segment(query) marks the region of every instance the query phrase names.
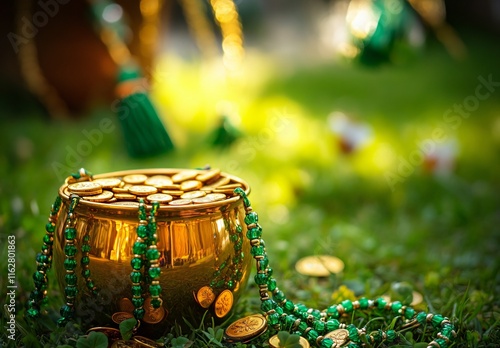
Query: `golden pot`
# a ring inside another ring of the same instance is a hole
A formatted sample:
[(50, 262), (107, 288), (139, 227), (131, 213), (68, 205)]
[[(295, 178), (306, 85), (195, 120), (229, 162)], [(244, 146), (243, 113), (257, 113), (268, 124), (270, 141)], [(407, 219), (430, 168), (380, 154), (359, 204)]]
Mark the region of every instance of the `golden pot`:
[[(159, 313), (150, 307), (151, 311), (141, 323), (141, 328), (148, 327), (154, 332), (162, 333), (176, 322), (182, 324), (184, 319), (198, 321), (206, 311), (218, 320), (226, 318), (244, 289), (249, 276), (251, 264), (250, 245), (246, 236), (245, 213), (242, 198), (228, 193), (226, 198), (215, 202), (183, 205), (161, 204), (156, 215), (157, 229), (157, 247), (160, 254), (159, 262), (161, 270), (160, 281), (164, 312)], [(132, 303), (128, 299), (132, 299), (130, 275), (131, 271), (132, 247), (137, 238), (138, 214), (138, 204), (131, 201), (94, 202), (82, 197), (74, 211), (73, 217), (77, 233), (75, 244), (78, 250), (75, 259), (78, 263), (75, 271), (78, 276), (78, 294), (74, 301), (76, 314), (84, 323), (96, 325), (110, 324), (113, 313), (133, 311)], [(64, 294), (66, 269), (64, 265), (65, 227), (71, 192), (68, 187), (73, 179), (69, 178), (58, 190), (63, 202), (56, 227), (53, 255), (53, 263), (60, 286)], [(135, 174), (172, 176), (186, 170), (176, 169), (148, 169), (107, 173), (81, 180), (93, 180), (107, 178), (122, 178)], [(84, 242), (90, 246), (90, 277), (98, 291), (96, 296), (86, 286), (80, 262)], [(250, 188), (245, 181), (225, 173), (220, 173), (218, 178), (229, 178), (231, 185), (222, 186), (227, 193), (232, 186), (240, 186), (248, 195)], [(150, 211), (151, 205), (146, 202), (146, 211)], [(143, 297), (148, 297), (145, 285)], [(200, 169), (199, 174), (208, 173)]]

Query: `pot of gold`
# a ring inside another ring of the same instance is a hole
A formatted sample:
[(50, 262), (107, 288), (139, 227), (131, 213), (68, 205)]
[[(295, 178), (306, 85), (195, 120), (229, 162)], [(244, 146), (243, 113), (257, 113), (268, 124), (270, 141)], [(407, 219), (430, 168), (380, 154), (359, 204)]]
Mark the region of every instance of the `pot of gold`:
[[(151, 169), (115, 172), (92, 176), (82, 169), (79, 174), (69, 177), (61, 187), (47, 226), (47, 234), (38, 265), (39, 280), (35, 279), (35, 285), (40, 294), (33, 296), (45, 296), (46, 290), (41, 286), (50, 262), (54, 266), (57, 278), (65, 297), (65, 303), (61, 309), (61, 322), (76, 317), (89, 324), (104, 325), (135, 317), (142, 327), (161, 334), (176, 322), (183, 323), (183, 318), (199, 320), (206, 311), (217, 320), (227, 318), (246, 285), (251, 265), (250, 244), (246, 237), (245, 210), (241, 197), (233, 193), (238, 186), (248, 194), (250, 187), (243, 180), (215, 169), (192, 170), (184, 169)], [(34, 304), (31, 309), (35, 314), (37, 308)]]

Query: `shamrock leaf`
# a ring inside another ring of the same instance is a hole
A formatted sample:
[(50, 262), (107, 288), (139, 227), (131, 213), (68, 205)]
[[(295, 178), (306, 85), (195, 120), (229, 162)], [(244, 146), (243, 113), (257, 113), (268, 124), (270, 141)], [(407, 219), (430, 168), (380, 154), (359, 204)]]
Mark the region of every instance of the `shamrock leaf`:
[(108, 346), (108, 339), (106, 335), (100, 332), (92, 332), (86, 336), (80, 337), (77, 342), (76, 345), (77, 348), (107, 348)]
[(192, 343), (188, 338), (184, 337), (176, 337), (178, 338), (173, 338), (170, 342), (172, 348), (185, 348), (190, 347)]
[(279, 333), (278, 331), (278, 336), (280, 344), (280, 348), (299, 348), (303, 347), (299, 344), (300, 335), (290, 334), (285, 331), (280, 331)]
[(131, 318), (121, 322), (119, 325), (120, 332), (122, 337), (124, 340), (128, 340), (132, 337), (133, 333), (133, 330), (137, 323), (137, 322), (135, 318)]

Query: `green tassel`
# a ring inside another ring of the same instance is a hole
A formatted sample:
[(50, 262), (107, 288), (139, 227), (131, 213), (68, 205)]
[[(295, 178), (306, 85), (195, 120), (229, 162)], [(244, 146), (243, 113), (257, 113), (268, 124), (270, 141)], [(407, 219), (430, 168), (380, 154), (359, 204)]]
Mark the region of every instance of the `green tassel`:
[[(139, 91), (135, 91), (121, 99), (118, 108), (118, 116), (123, 133), (124, 138), (127, 151), (131, 157), (147, 157), (167, 152), (173, 149), (174, 146), (169, 135), (148, 95), (144, 89), (142, 87)], [(137, 69), (126, 68), (121, 71), (118, 79), (120, 83), (127, 82), (132, 82), (140, 78), (140, 74)]]
[(223, 115), (220, 120), (220, 123), (216, 129), (212, 133), (210, 137), (211, 145), (215, 147), (226, 148), (233, 144), (236, 140), (242, 136), (242, 133), (232, 124), (230, 120), (227, 116)]

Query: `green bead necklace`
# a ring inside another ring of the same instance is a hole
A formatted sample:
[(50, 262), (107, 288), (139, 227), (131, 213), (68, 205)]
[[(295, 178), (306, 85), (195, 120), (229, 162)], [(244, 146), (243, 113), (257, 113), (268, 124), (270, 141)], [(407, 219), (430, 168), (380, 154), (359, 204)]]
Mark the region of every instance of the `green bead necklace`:
[(52, 252), (55, 228), (62, 201), (61, 197), (57, 196), (52, 206), (48, 220), (48, 222), (45, 227), (46, 233), (43, 238), (43, 245), (40, 253), (36, 255), (37, 270), (33, 275), (35, 289), (31, 293), (28, 301), (26, 314), (30, 319), (38, 318), (40, 315), (41, 304), (46, 304), (46, 299), (48, 282), (47, 271), (51, 268), (52, 260)]
[[(214, 271), (211, 276), (209, 284), (200, 288), (196, 294), (194, 294), (196, 300), (201, 307), (207, 309), (215, 300), (216, 304), (216, 309), (219, 297), (229, 293), (238, 288), (241, 280), (243, 277), (242, 266), (245, 255), (242, 250), (243, 246), (243, 228), (240, 224), (233, 225), (232, 219), (224, 219), (225, 230), (229, 232), (229, 239), (233, 246), (233, 253), (226, 258), (220, 265), (216, 266)], [(227, 315), (226, 310), (216, 310), (216, 316), (221, 317)], [(221, 300), (221, 303), (225, 302)]]
[(212, 289), (219, 291), (222, 289), (226, 289), (233, 290), (238, 284), (242, 277), (242, 273), (241, 269), (244, 256), (242, 249), (243, 242), (242, 233), (243, 229), (240, 225), (230, 226), (228, 221), (225, 219), (225, 227), (229, 232), (229, 238), (233, 246), (234, 254), (228, 256), (226, 260), (219, 265), (214, 272), (210, 284), (209, 284)]
[[(132, 250), (134, 257), (131, 262), (132, 272), (130, 276), (132, 283), (132, 302), (134, 306), (134, 317), (139, 321), (145, 316), (143, 289), (147, 285), (153, 308), (158, 308), (162, 306), (160, 278), (161, 272), (159, 261), (160, 254), (157, 249), (156, 216), (159, 206), (159, 202), (153, 202), (149, 217), (147, 215), (144, 200), (140, 199), (138, 212), (139, 218), (139, 224), (136, 230), (137, 234), (137, 239), (133, 246)], [(61, 316), (57, 322), (59, 326), (63, 326), (75, 316), (75, 300), (78, 293), (78, 278), (75, 272), (77, 265), (76, 256), (77, 252), (76, 239), (77, 235), (75, 210), (80, 200), (78, 195), (72, 193), (65, 221), (64, 232), (65, 243), (64, 247), (65, 289), (64, 289), (66, 304), (61, 307), (60, 312)], [(45, 227), (46, 233), (43, 238), (43, 245), (40, 253), (36, 255), (37, 270), (33, 275), (35, 289), (31, 293), (27, 305), (26, 316), (30, 319), (40, 318), (41, 305), (47, 302), (47, 294), (48, 280), (47, 271), (51, 268), (53, 253), (54, 233), (62, 202), (62, 197), (58, 196), (52, 206), (48, 221)], [(82, 239), (80, 264), (81, 268), (81, 273), (87, 288), (94, 296), (98, 295), (98, 290), (91, 277), (89, 254), (91, 250), (89, 233), (87, 232)], [(92, 174), (82, 168), (78, 173), (72, 174), (72, 180), (76, 180), (92, 178)]]
[(322, 348), (334, 348), (342, 346), (347, 343), (346, 347), (355, 348), (370, 344), (378, 344), (384, 342), (393, 342), (398, 338), (395, 330), (378, 330), (368, 333), (366, 327), (359, 329), (353, 324), (346, 325), (339, 320), (345, 314), (350, 314), (357, 310), (379, 310), (388, 312), (401, 318), (404, 322), (402, 328), (408, 328), (428, 325), (437, 332), (436, 337), (429, 343), (428, 348), (447, 348), (453, 341), (456, 335), (455, 330), (449, 319), (441, 315), (423, 312), (417, 313), (412, 307), (404, 306), (400, 301), (388, 302), (382, 298), (371, 300), (363, 298), (353, 302), (349, 300), (333, 305), (322, 311), (310, 308), (302, 304), (296, 304), (286, 298), (285, 294), (277, 287), (277, 283), (272, 274), (262, 235), (262, 228), (258, 223), (258, 214), (252, 210), (251, 204), (246, 194), (240, 187), (233, 191), (243, 199), (246, 215), (244, 220), (247, 227), (247, 235), (251, 245), (251, 253), (255, 260), (257, 272), (254, 278), (259, 288), (261, 303), (261, 309), (267, 320), (269, 326), (275, 331), (284, 330), (298, 334), (306, 338), (310, 343)]
[(90, 262), (89, 251), (90, 253), (91, 248), (89, 244), (90, 236), (88, 232), (83, 236), (82, 242), (83, 241), (81, 249), (82, 255), (81, 261), (81, 265), (82, 269), (81, 274), (85, 281), (86, 286), (88, 290), (90, 290), (93, 295), (96, 296), (98, 295), (98, 291), (91, 277), (91, 272), (89, 268)]
[(151, 304), (155, 309), (160, 307), (163, 301), (160, 296), (162, 291), (161, 286), (159, 283), (161, 272), (159, 261), (160, 254), (157, 248), (157, 233), (156, 215), (159, 208), (159, 202), (153, 202), (148, 221), (148, 249), (146, 253), (146, 259), (147, 273), (146, 278), (149, 285), (149, 292), (151, 296)]
[(61, 318), (57, 319), (60, 326), (64, 325), (73, 318), (75, 310), (74, 306), (75, 304), (75, 298), (78, 292), (77, 285), (77, 275), (75, 274), (75, 270), (77, 263), (75, 257), (77, 250), (75, 243), (77, 232), (75, 226), (74, 211), (80, 199), (78, 195), (72, 195), (70, 198), (70, 202), (67, 214), (64, 233), (65, 239), (65, 245), (64, 249), (65, 255), (64, 267), (66, 271), (65, 280), (66, 284), (65, 291), (66, 304), (62, 306), (60, 310)]
[[(140, 198), (138, 212), (139, 224), (136, 230), (137, 238), (133, 246), (134, 257), (131, 262), (132, 270), (130, 276), (132, 283), (131, 292), (132, 290), (132, 302), (135, 308), (133, 314), (138, 321), (142, 319), (145, 315), (143, 291), (143, 287), (140, 283), (149, 284), (149, 293), (152, 299), (150, 304), (155, 308), (159, 308), (162, 304), (161, 295), (161, 286), (159, 283), (159, 279), (161, 272), (159, 265), (159, 253), (156, 246), (157, 240), (157, 236), (156, 232), (157, 228), (155, 216), (159, 207), (159, 202), (153, 202), (149, 217), (147, 217), (144, 200)], [(143, 268), (143, 273), (140, 272)]]

